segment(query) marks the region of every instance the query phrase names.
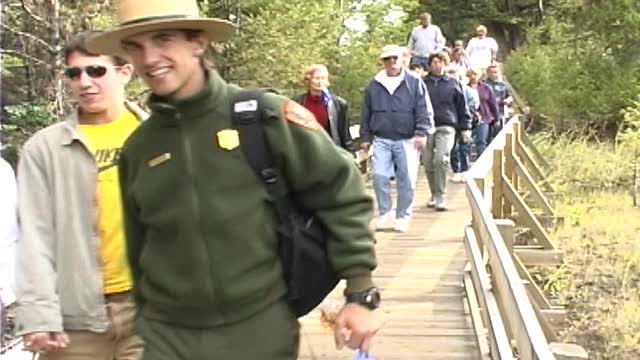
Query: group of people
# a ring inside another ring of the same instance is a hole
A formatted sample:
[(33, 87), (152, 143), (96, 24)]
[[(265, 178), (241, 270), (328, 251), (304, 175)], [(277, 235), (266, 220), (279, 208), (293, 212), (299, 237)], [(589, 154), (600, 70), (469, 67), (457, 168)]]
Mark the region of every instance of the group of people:
[[(7, 166), (0, 161), (3, 191), (1, 234), (15, 250), (15, 283), (0, 280), (0, 288), (15, 288), (17, 334), (23, 336), (25, 348), (45, 359), (129, 360), (230, 358), (239, 360), (261, 358), (290, 360), (297, 358), (300, 333), (299, 324), (285, 300), (287, 289), (279, 256), (276, 218), (270, 194), (244, 157), (232, 114), (260, 109), (265, 138), (274, 161), (296, 202), (317, 217), (328, 231), (328, 257), (338, 277), (346, 280), (345, 303), (335, 319), (335, 344), (366, 352), (381, 324), (375, 310), (380, 304), (380, 294), (371, 277), (376, 265), (372, 221), (378, 230), (391, 226), (400, 233), (409, 229), (419, 165), (422, 157), (432, 196), (428, 206), (446, 211), (446, 187), (450, 153), (459, 154), (460, 171), (464, 171), (465, 145), (484, 131), (472, 121), (478, 112), (479, 123), (493, 126), (499, 119), (495, 90), (483, 91), (484, 83), (470, 73), (468, 86), (451, 69), (448, 56), (442, 52), (443, 34), (423, 17), (422, 26), (413, 31), (408, 49), (395, 45), (385, 45), (379, 57), (384, 68), (367, 85), (363, 97), (359, 145), (350, 136), (346, 101), (329, 90), (329, 71), (325, 65), (311, 65), (304, 70), (303, 80), (309, 91), (292, 99), (267, 92), (257, 102), (231, 103), (240, 88), (226, 83), (210, 65), (205, 56), (209, 44), (233, 33), (233, 24), (221, 19), (199, 17), (197, 1), (158, 0), (151, 4), (138, 0), (121, 0), (117, 8), (118, 27), (102, 32), (82, 32), (69, 40), (63, 50), (65, 82), (77, 106), (65, 120), (37, 132), (24, 145), (18, 165), (17, 187)], [(372, 152), (373, 181), (379, 216), (374, 220), (374, 204), (348, 151), (359, 148)], [(135, 73), (150, 87), (149, 112), (126, 100), (124, 88)], [(398, 185), (398, 202), (394, 213), (391, 196), (392, 177)], [(17, 198), (4, 201), (11, 187), (17, 189)], [(434, 47), (424, 37), (433, 37)]]
[[(326, 69), (313, 67), (305, 75), (311, 91), (295, 101), (269, 92), (252, 101), (232, 104), (232, 99), (241, 89), (224, 81), (205, 58), (209, 44), (233, 33), (233, 24), (221, 19), (199, 17), (197, 1), (158, 0), (152, 3), (138, 0), (119, 0), (115, 12), (119, 25), (109, 31), (80, 33), (68, 41), (63, 50), (65, 82), (77, 107), (65, 120), (36, 132), (23, 146), (17, 168), (17, 212), (20, 220), (15, 263), (16, 280), (15, 285), (16, 333), (23, 338), (25, 349), (40, 354), (40, 360), (186, 359), (297, 359), (300, 336), (299, 324), (286, 299), (287, 287), (279, 252), (276, 212), (269, 192), (242, 153), (239, 132), (234, 128), (233, 115), (260, 109), (265, 138), (274, 162), (296, 202), (321, 222), (328, 233), (328, 257), (339, 279), (346, 280), (345, 302), (335, 320), (335, 344), (366, 352), (381, 324), (375, 311), (381, 299), (370, 275), (376, 266), (372, 229), (373, 202), (352, 159), (341, 147), (350, 147), (345, 101), (326, 92)], [(124, 87), (135, 73), (149, 86), (148, 113), (126, 100)], [(15, 217), (15, 203), (2, 212), (3, 220)]]
[[(375, 225), (378, 230), (390, 229), (403, 233), (408, 230), (412, 212), (418, 167), (422, 159), (431, 195), (426, 207), (447, 211), (446, 191), (449, 167), (453, 170), (452, 182), (462, 182), (469, 167), (472, 145), (475, 144), (476, 155), (480, 156), (491, 140), (501, 128), (505, 117), (505, 106), (509, 103), (510, 93), (506, 84), (499, 80), (499, 70), (496, 62), (497, 44), (494, 39), (487, 37), (487, 28), (481, 25), (477, 29), (477, 37), (470, 40), (465, 50), (462, 41), (456, 41), (453, 50), (445, 47), (446, 41), (439, 27), (431, 23), (431, 14), (425, 13), (420, 16), (421, 24), (410, 33), (407, 47), (392, 45), (385, 46), (379, 58), (385, 68), (377, 74), (365, 90), (360, 121), (360, 139), (362, 148), (367, 151), (373, 145), (372, 158), (373, 183), (378, 209)], [(392, 210), (391, 179), (395, 179), (397, 184), (397, 202), (394, 214)]]

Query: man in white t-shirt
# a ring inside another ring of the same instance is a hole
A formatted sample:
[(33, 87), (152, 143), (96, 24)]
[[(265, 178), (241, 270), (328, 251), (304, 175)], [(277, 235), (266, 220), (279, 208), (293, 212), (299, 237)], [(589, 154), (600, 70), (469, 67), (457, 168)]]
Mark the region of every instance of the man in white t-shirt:
[(15, 297), (14, 293), (15, 287), (14, 275), (15, 261), (15, 254), (18, 234), (17, 217), (17, 203), (15, 174), (10, 164), (0, 157), (0, 188), (2, 192), (2, 201), (0, 201), (0, 298), (5, 305), (15, 301)]
[(445, 45), (446, 40), (442, 33), (440, 28), (436, 25), (431, 24), (431, 15), (426, 12), (420, 15), (420, 20), (421, 24), (413, 29), (409, 37), (408, 47), (411, 52), (413, 57), (411, 61), (412, 64), (417, 63), (421, 64), (424, 68), (428, 68), (428, 57), (432, 54), (442, 51)]
[(467, 44), (466, 51), (470, 68), (479, 69), (483, 75), (487, 68), (495, 62), (496, 56), (498, 49), (498, 45), (494, 38), (487, 36), (487, 28), (483, 25), (481, 25), (476, 28), (476, 37), (472, 38)]

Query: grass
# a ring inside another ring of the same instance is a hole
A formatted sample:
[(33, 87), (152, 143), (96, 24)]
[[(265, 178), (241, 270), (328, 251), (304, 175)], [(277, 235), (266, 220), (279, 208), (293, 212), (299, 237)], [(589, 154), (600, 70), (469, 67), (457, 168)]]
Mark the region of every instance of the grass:
[(565, 341), (578, 343), (588, 351), (590, 359), (640, 360), (640, 209), (634, 207), (630, 192), (633, 176), (633, 153), (606, 143), (591, 143), (586, 141), (563, 138), (553, 141), (549, 137), (537, 136), (534, 141), (554, 167), (551, 177), (552, 184), (564, 195), (555, 203), (556, 212), (565, 216), (565, 226), (551, 235), (559, 247), (566, 252), (566, 264), (557, 269), (543, 272), (544, 286), (549, 295), (567, 306), (569, 311), (570, 325), (563, 334)]

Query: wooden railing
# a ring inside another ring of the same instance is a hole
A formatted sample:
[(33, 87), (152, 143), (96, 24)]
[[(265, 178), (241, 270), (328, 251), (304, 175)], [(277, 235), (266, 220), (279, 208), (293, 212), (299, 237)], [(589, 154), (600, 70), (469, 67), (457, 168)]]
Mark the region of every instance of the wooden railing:
[(565, 310), (550, 303), (529, 272), (530, 266), (557, 266), (563, 263), (563, 252), (555, 248), (548, 232), (549, 228), (562, 224), (562, 218), (558, 217), (549, 198), (555, 193), (545, 179), (548, 165), (526, 137), (521, 116), (517, 115), (511, 119), (474, 164), (466, 176), (466, 191), (473, 219), (465, 230), (465, 245), (470, 261), (465, 270), (464, 283), (480, 348), (484, 358), (497, 359), (587, 359), (586, 352), (579, 345), (559, 343), (558, 330), (564, 326)]

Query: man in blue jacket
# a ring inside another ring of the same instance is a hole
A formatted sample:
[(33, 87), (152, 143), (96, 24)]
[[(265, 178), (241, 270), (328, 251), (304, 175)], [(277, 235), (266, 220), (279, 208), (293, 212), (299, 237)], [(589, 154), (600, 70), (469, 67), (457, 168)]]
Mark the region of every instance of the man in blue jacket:
[(391, 193), (391, 177), (395, 175), (397, 183), (397, 203), (394, 230), (405, 233), (408, 229), (411, 215), (419, 161), (419, 150), (425, 145), (427, 136), (435, 131), (433, 124), (433, 113), (425, 85), (420, 78), (407, 74), (402, 65), (402, 47), (395, 45), (388, 45), (383, 48), (380, 58), (384, 65), (384, 69), (378, 73), (365, 90), (361, 119), (360, 135), (362, 147), (366, 150), (373, 144), (373, 183), (378, 206), (378, 217), (375, 224), (378, 230), (388, 228), (393, 219)]
[(447, 173), (450, 163), (450, 154), (454, 144), (456, 132), (459, 132), (461, 141), (467, 143), (471, 141), (471, 117), (464, 96), (462, 84), (456, 79), (445, 74), (446, 56), (441, 53), (436, 53), (429, 56), (429, 63), (431, 67), (431, 72), (424, 80), (430, 97), (434, 105), (435, 133), (428, 138), (423, 154), (424, 165), (431, 193), (431, 199), (426, 206), (441, 211), (447, 210), (446, 197)]

